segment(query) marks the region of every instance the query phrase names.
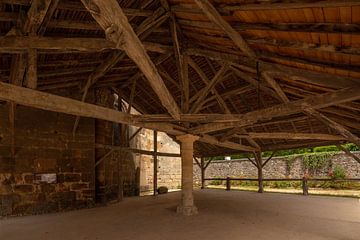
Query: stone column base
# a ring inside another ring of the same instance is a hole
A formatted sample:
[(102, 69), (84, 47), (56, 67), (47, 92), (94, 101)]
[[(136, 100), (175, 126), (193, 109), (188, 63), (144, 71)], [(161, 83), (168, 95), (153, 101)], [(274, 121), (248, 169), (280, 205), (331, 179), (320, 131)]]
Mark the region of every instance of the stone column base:
[(178, 214), (182, 214), (186, 216), (189, 216), (198, 214), (198, 210), (196, 206), (187, 206), (185, 207), (181, 205), (180, 204), (177, 208), (177, 212)]

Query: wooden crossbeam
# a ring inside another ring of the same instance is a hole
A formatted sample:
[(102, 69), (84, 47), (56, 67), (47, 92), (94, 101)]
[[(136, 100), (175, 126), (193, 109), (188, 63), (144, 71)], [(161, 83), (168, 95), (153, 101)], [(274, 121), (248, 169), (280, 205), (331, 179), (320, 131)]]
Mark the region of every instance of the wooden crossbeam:
[(323, 114), (316, 110), (312, 108), (314, 106), (307, 106), (304, 110), (304, 112), (313, 117), (317, 119), (328, 126), (336, 131), (342, 136), (346, 138), (347, 140), (352, 142), (355, 144), (359, 147), (360, 147), (360, 138), (352, 133), (340, 124), (334, 121), (327, 117)]
[(329, 134), (315, 133), (304, 133), (282, 132), (247, 132), (247, 134), (237, 134), (236, 136), (240, 138), (245, 138), (266, 139), (284, 139), (299, 140), (303, 140), (312, 139), (316, 140), (341, 141), (346, 140), (346, 138), (342, 136)]
[(198, 97), (196, 101), (193, 105), (190, 110), (191, 113), (195, 113), (198, 112), (204, 103), (204, 101), (205, 97), (209, 94), (218, 82), (222, 80), (222, 77), (224, 73), (228, 70), (228, 65), (226, 64), (225, 63), (212, 79), (213, 80), (209, 81), (205, 88), (203, 89), (201, 93)]
[(254, 52), (248, 45), (238, 32), (235, 31), (228, 22), (226, 22), (218, 12), (214, 6), (207, 0), (194, 0), (195, 2), (198, 6), (212, 22), (221, 28), (233, 41), (236, 45), (238, 47), (248, 56), (251, 58), (256, 58), (256, 54)]
[[(260, 121), (268, 121), (272, 119), (272, 118), (285, 116), (297, 113), (304, 111), (304, 106), (310, 106), (317, 109), (355, 100), (360, 99), (360, 86), (355, 86), (352, 88), (348, 88), (328, 93), (322, 94), (291, 102), (282, 104), (264, 109), (259, 110), (247, 113), (238, 118), (238, 121), (235, 122), (211, 123), (198, 126), (189, 130), (194, 134), (205, 133), (235, 127), (242, 127), (248, 125), (253, 124)], [(231, 117), (227, 116), (227, 117), (230, 122)]]
[[(208, 85), (210, 82), (206, 75), (202, 70), (191, 57), (189, 57), (188, 62), (192, 69), (193, 68), (195, 70), (205, 84)], [(222, 97), (215, 88), (212, 88), (211, 91), (214, 94), (215, 98), (225, 113), (230, 114), (230, 111)]]
[[(119, 49), (123, 50), (121, 46), (116, 46), (114, 43), (102, 38), (72, 38), (50, 37), (26, 36), (4, 36), (0, 38), (0, 52), (8, 53), (17, 52), (23, 52), (29, 49), (49, 50), (66, 51), (76, 51), (99, 52), (104, 50), (115, 49)], [(172, 51), (172, 47), (170, 46), (160, 44), (151, 42), (143, 42), (144, 47), (147, 51), (156, 52), (164, 54), (168, 53)]]
[(282, 101), (283, 102), (285, 103), (290, 102), (288, 97), (287, 97), (285, 93), (277, 82), (271, 77), (269, 73), (263, 71), (262, 76), (265, 80), (274, 90)]
[[(360, 80), (356, 78), (349, 77), (343, 76), (339, 76), (332, 74), (325, 73), (292, 67), (274, 63), (269, 63), (262, 60), (260, 67), (262, 71), (272, 72), (272, 75), (276, 74), (287, 77), (294, 81), (298, 81), (300, 80), (312, 84), (325, 86), (338, 89), (338, 88), (342, 88), (351, 87), (355, 85), (360, 85)], [(246, 57), (228, 53), (224, 53), (216, 51), (204, 49), (196, 48), (187, 48), (185, 52), (189, 55), (196, 56), (200, 56), (208, 58), (219, 61), (224, 61), (243, 66), (249, 69), (249, 64), (254, 69), (256, 64), (249, 58), (247, 59)], [(332, 79), (332, 81), (328, 81), (328, 79)]]
[(265, 167), (267, 163), (271, 160), (276, 152), (277, 151), (273, 151), (272, 153), (268, 158), (262, 165), (262, 167)]
[(228, 11), (239, 11), (262, 10), (268, 10), (291, 9), (313, 8), (338, 7), (347, 7), (358, 6), (360, 5), (359, 1), (349, 0), (325, 0), (321, 1), (297, 1), (293, 2), (283, 1), (278, 1), (274, 2), (269, 0), (268, 3), (260, 4), (241, 4), (234, 6), (226, 6), (221, 9)]
[[(310, 32), (319, 33), (337, 33), (358, 34), (360, 27), (358, 24), (344, 23), (325, 23), (327, 22), (319, 23), (286, 23), (282, 22), (270, 23), (253, 23), (235, 22), (231, 25), (233, 29), (239, 32), (247, 30), (281, 31), (290, 32), (305, 32), (312, 33)], [(179, 19), (178, 21), (182, 26), (187, 27), (206, 29), (214, 30), (218, 28), (218, 26), (211, 22), (198, 21), (194, 20), (189, 20)], [(186, 8), (181, 8), (177, 6), (173, 10), (180, 11)], [(316, 48), (316, 46), (313, 47)]]
[(118, 123), (132, 125), (160, 131), (175, 135), (183, 134), (186, 132), (178, 129), (180, 128), (175, 129), (173, 125), (164, 123), (159, 124), (157, 123), (141, 123), (137, 121), (137, 115), (133, 115), (107, 108), (82, 102), (77, 100), (62, 97), (51, 94), (9, 84), (0, 82), (0, 99), (7, 101), (12, 101), (18, 104), (30, 107), (51, 111), (86, 117), (96, 118), (113, 122)]
[(222, 142), (218, 141), (215, 137), (208, 135), (204, 135), (198, 140), (205, 143), (211, 144), (222, 147), (236, 150), (248, 152), (252, 152), (256, 151), (256, 149), (252, 147), (228, 141)]

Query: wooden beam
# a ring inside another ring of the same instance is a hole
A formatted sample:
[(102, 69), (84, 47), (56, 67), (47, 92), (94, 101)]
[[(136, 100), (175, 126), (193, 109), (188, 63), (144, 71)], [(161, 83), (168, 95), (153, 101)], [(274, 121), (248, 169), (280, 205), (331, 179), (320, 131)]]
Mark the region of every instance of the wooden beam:
[(338, 135), (327, 134), (317, 133), (302, 133), (280, 132), (247, 132), (247, 134), (237, 134), (236, 136), (240, 138), (245, 138), (266, 139), (284, 139), (299, 140), (303, 140), (312, 139), (316, 140), (341, 141), (346, 140), (346, 138)]
[(34, 49), (30, 49), (28, 52), (28, 62), (26, 76), (27, 81), (26, 84), (28, 88), (36, 89), (37, 87), (37, 77), (38, 79), (37, 70), (37, 51)]
[[(250, 30), (278, 31), (290, 32), (325, 33), (335, 33), (342, 34), (340, 33), (349, 34), (359, 34), (360, 27), (358, 24), (346, 23), (325, 23), (327, 22), (319, 23), (286, 23), (282, 22), (270, 23), (253, 23), (235, 22), (230, 25), (234, 28), (233, 29), (239, 32)], [(179, 19), (178, 22), (180, 24), (185, 28), (197, 28), (214, 30), (219, 27), (211, 22)], [(181, 10), (185, 8), (178, 8), (178, 7), (174, 10)]]
[(155, 196), (157, 194), (157, 190), (158, 170), (158, 160), (157, 155), (158, 157), (157, 146), (157, 131), (154, 130), (153, 133), (153, 146), (154, 150), (153, 159), (153, 195)]
[[(206, 85), (209, 85), (210, 81), (202, 70), (191, 57), (189, 57), (188, 62), (191, 67), (192, 68), (196, 71), (199, 76)], [(230, 114), (231, 113), (222, 97), (215, 88), (212, 88), (211, 91), (215, 96), (216, 99), (220, 106), (226, 114)]]
[(204, 100), (205, 98), (212, 90), (219, 81), (223, 80), (222, 76), (228, 69), (228, 65), (226, 64), (224, 64), (221, 68), (216, 74), (213, 78), (206, 86), (198, 97), (196, 101), (193, 105), (190, 110), (191, 113), (195, 113), (198, 112), (204, 103)]
[(141, 42), (130, 25), (124, 13), (116, 0), (103, 1), (99, 0), (91, 0), (93, 1), (82, 0), (82, 2), (102, 28), (104, 29), (108, 39), (114, 42), (118, 46), (123, 45), (124, 49), (127, 54), (138, 66), (148, 80), (151, 86), (159, 98), (162, 104), (175, 119), (180, 119), (180, 111), (176, 103), (171, 94), (166, 87), (154, 64), (151, 60)]
[(346, 148), (342, 146), (339, 144), (337, 145), (336, 145), (339, 150), (341, 150), (347, 154), (347, 155), (351, 157), (359, 163), (360, 163), (360, 158)]
[(232, 39), (236, 46), (240, 48), (245, 54), (251, 58), (256, 58), (256, 54), (254, 52), (248, 45), (238, 32), (235, 31), (228, 22), (226, 22), (218, 12), (214, 6), (207, 0), (194, 0), (195, 2), (198, 6), (210, 20), (211, 21), (219, 27)]
[[(19, 52), (23, 52), (29, 49), (49, 50), (66, 51), (76, 51), (95, 52), (99, 52), (104, 50), (115, 49), (122, 49), (121, 45), (116, 47), (114, 43), (102, 38), (69, 38), (49, 37), (27, 36), (4, 36), (0, 38), (0, 52), (6, 53)], [(144, 47), (148, 51), (160, 53), (164, 54), (172, 51), (172, 47), (156, 43), (150, 42), (143, 42)]]
[[(189, 130), (194, 134), (205, 133), (235, 127), (241, 127), (249, 125), (256, 123), (260, 121), (268, 121), (276, 117), (280, 117), (298, 113), (303, 111), (305, 106), (310, 106), (317, 109), (355, 100), (360, 99), (360, 86), (354, 86), (353, 88), (349, 88), (343, 89), (333, 92), (322, 94), (291, 102), (282, 104), (264, 109), (259, 110), (247, 113), (239, 116), (238, 121), (234, 122), (220, 123), (211, 123), (198, 126), (193, 128)], [(231, 116), (226, 116), (230, 122)]]
[[(317, 85), (325, 86), (338, 89), (338, 88), (342, 88), (351, 87), (355, 85), (360, 85), (360, 80), (356, 78), (348, 77), (344, 76), (340, 76), (323, 72), (319, 72), (306, 69), (297, 68), (283, 65), (279, 64), (262, 61), (260, 65), (261, 70), (264, 71), (275, 73), (288, 77), (294, 81), (301, 81)], [(197, 48), (186, 48), (186, 54), (194, 56), (201, 56), (209, 58), (214, 60), (230, 62), (234, 66), (243, 66), (247, 68), (253, 68), (255, 71), (255, 62), (250, 59), (251, 58), (247, 59), (246, 57), (233, 54), (210, 50)], [(328, 81), (328, 79), (332, 79), (332, 81)]]
[(174, 129), (174, 126), (164, 123), (159, 124), (155, 123), (137, 123), (137, 115), (133, 115), (107, 108), (91, 104), (86, 103), (76, 100), (62, 97), (51, 94), (9, 84), (0, 82), (0, 99), (7, 101), (12, 101), (18, 104), (30, 107), (51, 111), (86, 117), (96, 118), (113, 122), (125, 124), (152, 129), (165, 132), (174, 135), (184, 134), (185, 131)]
[[(96, 148), (100, 148), (117, 151), (129, 152), (137, 154), (149, 155), (152, 156), (154, 155), (154, 151), (143, 150), (141, 149), (137, 149), (126, 147), (116, 146), (100, 144), (96, 144), (95, 146)], [(181, 155), (177, 153), (169, 153), (159, 152), (158, 151), (157, 156), (166, 157), (181, 157)]]
[(348, 130), (338, 123), (325, 116), (325, 115), (319, 112), (312, 108), (314, 106), (308, 105), (304, 110), (304, 112), (313, 117), (317, 119), (331, 128), (338, 132), (341, 136), (345, 137), (348, 141), (352, 142), (358, 146), (359, 148), (360, 146), (360, 138), (352, 133)]
[(226, 148), (237, 150), (245, 152), (251, 152), (256, 151), (256, 149), (252, 147), (235, 143), (229, 141), (221, 142), (214, 137), (209, 135), (202, 135), (204, 136), (200, 137), (199, 141), (202, 142)]
[(271, 155), (269, 157), (262, 165), (262, 167), (265, 167), (266, 165), (272, 158), (276, 152), (277, 151), (273, 151)]
[(137, 136), (138, 133), (140, 133), (140, 131), (144, 128), (140, 127), (129, 137), (128, 143), (129, 142), (133, 139), (133, 138)]
[(269, 73), (265, 72), (264, 71), (261, 75), (266, 81), (274, 90), (282, 101), (282, 102), (286, 103), (290, 102), (288, 98), (284, 92), (281, 88), (279, 84), (271, 77)]
[(288, 9), (292, 9), (315, 8), (338, 7), (347, 7), (358, 6), (360, 5), (359, 1), (349, 0), (325, 0), (321, 1), (297, 1), (293, 2), (283, 1), (269, 1), (262, 4), (241, 4), (234, 6), (226, 6), (221, 9), (228, 11), (243, 11), (266, 10), (271, 10)]

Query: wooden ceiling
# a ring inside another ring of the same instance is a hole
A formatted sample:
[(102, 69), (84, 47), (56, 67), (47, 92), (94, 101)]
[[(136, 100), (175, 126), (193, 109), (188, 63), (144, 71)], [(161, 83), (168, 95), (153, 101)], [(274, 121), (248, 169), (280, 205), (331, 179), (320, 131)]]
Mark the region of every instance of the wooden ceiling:
[[(100, 87), (109, 87), (118, 93), (143, 115), (140, 120), (149, 127), (170, 124), (172, 128), (187, 133), (199, 134), (203, 139), (196, 143), (196, 155), (209, 156), (237, 153), (244, 151), (266, 151), (352, 142), (360, 144), (360, 44), (360, 1), (333, 0), (325, 1), (291, 0), (215, 0), (211, 1), (189, 0), (123, 0), (118, 2), (136, 35), (143, 45), (156, 69), (153, 75), (146, 71), (151, 65), (139, 65), (137, 50), (129, 50), (133, 45), (122, 44), (116, 28), (117, 20), (108, 19), (95, 11), (103, 11), (102, 6), (94, 8), (98, 1), (62, 0), (43, 1), (37, 0), (0, 0), (0, 81), (55, 94), (65, 90), (80, 91), (83, 95), (82, 101), (87, 101), (87, 92)], [(150, 81), (148, 76), (159, 76)], [(80, 124), (77, 118), (74, 129)], [(35, 83), (28, 79), (37, 79)]]

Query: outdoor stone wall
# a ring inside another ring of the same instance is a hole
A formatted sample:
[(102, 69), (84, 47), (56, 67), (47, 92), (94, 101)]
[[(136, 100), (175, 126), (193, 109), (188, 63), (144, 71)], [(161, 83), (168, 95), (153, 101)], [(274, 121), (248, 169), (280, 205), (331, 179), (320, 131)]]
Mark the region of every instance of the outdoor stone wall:
[[(36, 214), (90, 206), (92, 206), (94, 197), (94, 120), (85, 118), (81, 120), (77, 134), (73, 137), (72, 128), (75, 120), (74, 116), (35, 109), (22, 106), (17, 106), (15, 121), (14, 154), (11, 149), (13, 135), (9, 127), (8, 110), (8, 104), (0, 105), (0, 216), (11, 215)], [(41, 174), (52, 174), (56, 174), (56, 183), (45, 183), (36, 178)]]
[[(205, 175), (206, 178), (223, 177), (252, 178), (257, 178), (257, 170), (253, 164), (246, 159), (241, 159), (237, 160), (232, 160), (212, 161), (206, 170)], [(296, 157), (289, 168), (288, 159), (283, 157), (273, 157), (263, 169), (264, 178), (301, 178), (304, 176), (305, 170), (302, 157)], [(346, 176), (349, 178), (360, 178), (360, 164), (352, 158), (343, 153), (339, 153), (331, 157), (331, 164), (327, 165), (315, 172), (314, 172), (312, 177), (328, 177), (329, 172), (336, 166), (341, 166), (346, 172)], [(199, 167), (194, 163), (194, 184), (201, 184), (201, 172)], [(360, 157), (360, 153), (356, 152), (355, 154)]]
[[(158, 187), (162, 186), (166, 186), (170, 189), (176, 189), (180, 188), (181, 184), (181, 158), (171, 157), (158, 157)], [(143, 192), (151, 191), (153, 188), (153, 157), (148, 155), (137, 155), (138, 160), (140, 164), (140, 191)], [(176, 153), (180, 153), (180, 146), (170, 138), (167, 134), (158, 131), (158, 152)], [(135, 139), (137, 148), (146, 150), (153, 151), (153, 131), (144, 129), (139, 133), (139, 136)]]

